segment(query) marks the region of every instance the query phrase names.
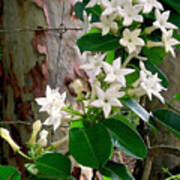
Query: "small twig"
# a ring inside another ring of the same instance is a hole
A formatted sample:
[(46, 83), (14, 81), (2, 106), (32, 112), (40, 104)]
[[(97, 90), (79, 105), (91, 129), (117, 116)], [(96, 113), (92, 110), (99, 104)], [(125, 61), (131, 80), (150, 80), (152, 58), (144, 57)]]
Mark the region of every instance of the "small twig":
[(173, 110), (178, 113), (180, 113), (180, 110), (173, 106), (173, 105), (166, 101), (165, 104), (167, 107)]
[(142, 177), (141, 180), (149, 180), (150, 175), (152, 167), (153, 159), (153, 157), (150, 157), (150, 156), (146, 158), (145, 163), (145, 164)]
[(179, 158), (180, 154), (180, 148), (166, 145), (160, 145), (156, 146), (149, 148), (149, 152), (151, 156), (155, 158), (156, 157), (169, 154), (176, 156), (178, 156)]

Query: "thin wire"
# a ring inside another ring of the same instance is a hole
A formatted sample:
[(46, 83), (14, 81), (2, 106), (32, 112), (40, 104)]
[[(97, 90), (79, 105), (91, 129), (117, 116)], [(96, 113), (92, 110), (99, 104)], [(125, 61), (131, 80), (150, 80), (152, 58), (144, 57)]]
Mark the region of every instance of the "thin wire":
[(29, 28), (20, 28), (10, 29), (12, 30), (8, 29), (0, 29), (0, 33), (12, 33), (23, 32), (28, 31), (26, 32), (30, 31), (28, 32), (39, 31), (60, 31), (60, 33), (64, 33), (68, 31), (80, 31), (83, 29), (81, 28), (77, 28), (71, 27), (65, 28), (67, 27), (61, 27), (55, 28), (57, 27), (51, 28), (41, 28), (43, 27), (37, 28), (33, 28), (27, 27)]

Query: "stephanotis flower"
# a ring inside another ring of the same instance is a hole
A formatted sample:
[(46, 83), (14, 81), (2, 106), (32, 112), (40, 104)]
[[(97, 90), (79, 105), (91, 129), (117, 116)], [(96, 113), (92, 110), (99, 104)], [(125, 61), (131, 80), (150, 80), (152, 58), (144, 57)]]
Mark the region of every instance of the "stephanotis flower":
[(111, 31), (114, 33), (117, 33), (118, 29), (118, 27), (117, 23), (113, 20), (117, 17), (116, 14), (113, 14), (109, 16), (101, 15), (100, 20), (102, 21), (95, 23), (93, 23), (92, 26), (93, 27), (97, 28), (102, 30), (102, 36), (106, 35), (107, 34)]
[(47, 86), (46, 91), (46, 97), (37, 98), (35, 99), (37, 103), (41, 106), (40, 111), (46, 111), (48, 113), (49, 117), (45, 120), (44, 125), (53, 125), (54, 131), (60, 126), (61, 122), (62, 119), (70, 117), (61, 109), (66, 106), (65, 105), (66, 94), (65, 92), (61, 95), (58, 88), (54, 89), (51, 89), (50, 86)]
[(98, 54), (91, 56), (93, 55), (87, 55), (87, 63), (80, 66), (80, 68), (81, 68), (88, 72), (92, 72), (95, 76), (99, 75), (102, 71), (101, 69), (103, 65), (102, 64), (103, 61), (106, 55), (106, 53), (102, 54)]
[(156, 20), (153, 24), (154, 27), (157, 28), (161, 29), (162, 32), (166, 33), (167, 29), (178, 29), (176, 28), (178, 27), (173, 24), (166, 21), (168, 20), (170, 15), (170, 11), (166, 11), (161, 14), (159, 10), (157, 8), (155, 12)]
[(113, 106), (117, 107), (121, 107), (123, 106), (119, 100), (117, 99), (122, 97), (126, 94), (124, 92), (120, 92), (119, 89), (119, 87), (115, 86), (110, 87), (105, 91), (104, 91), (99, 87), (98, 86), (94, 89), (96, 89), (96, 92), (98, 99), (92, 102), (91, 105), (95, 107), (102, 108), (106, 119), (108, 117), (111, 111), (111, 107)]
[(138, 0), (138, 3), (143, 6), (143, 13), (150, 13), (154, 7), (155, 8), (161, 10), (163, 10), (164, 9), (161, 3), (156, 0)]
[(157, 73), (153, 75), (151, 72), (146, 69), (144, 63), (142, 62), (140, 62), (140, 69), (141, 67), (140, 76), (140, 86), (144, 92), (148, 95), (149, 99), (152, 100), (152, 95), (153, 95), (160, 99), (161, 102), (164, 103), (164, 99), (161, 95), (160, 93), (162, 90), (166, 90), (167, 89), (163, 87), (160, 82), (161, 82), (161, 79), (158, 78), (158, 74)]
[(123, 4), (123, 8), (119, 7), (118, 8), (119, 11), (118, 12), (119, 15), (124, 18), (123, 23), (124, 26), (130, 26), (133, 22), (134, 21), (139, 22), (143, 22), (143, 16), (139, 15), (140, 11), (142, 10), (142, 6), (140, 5), (135, 5), (133, 6), (132, 2), (128, 1), (127, 2)]
[(138, 47), (141, 47), (145, 45), (144, 40), (140, 38), (139, 37), (139, 36), (141, 32), (141, 30), (140, 29), (136, 29), (132, 31), (128, 30), (130, 29), (125, 29), (123, 32), (123, 38), (119, 41), (121, 45), (125, 46), (125, 48), (126, 46), (130, 54), (135, 51), (136, 51)]
[(112, 65), (109, 64), (105, 62), (103, 62), (103, 66), (105, 71), (107, 75), (106, 76), (105, 81), (111, 83), (116, 82), (120, 84), (121, 86), (126, 87), (126, 81), (125, 76), (129, 74), (134, 72), (135, 71), (134, 69), (126, 68), (121, 68), (121, 62), (120, 58), (116, 58), (118, 59), (114, 60)]
[(180, 44), (179, 40), (178, 42), (174, 37), (173, 39), (173, 30), (170, 30), (165, 33), (163, 33), (162, 40), (165, 47), (166, 52), (171, 52), (172, 56), (175, 57), (176, 57), (173, 47), (174, 46), (178, 44)]

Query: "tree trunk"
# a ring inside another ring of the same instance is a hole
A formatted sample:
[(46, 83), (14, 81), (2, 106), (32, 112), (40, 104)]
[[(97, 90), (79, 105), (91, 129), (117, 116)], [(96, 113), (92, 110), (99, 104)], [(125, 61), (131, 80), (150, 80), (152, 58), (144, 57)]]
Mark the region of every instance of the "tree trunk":
[[(180, 52), (177, 52), (177, 58), (175, 59), (169, 56), (165, 59), (161, 66), (162, 71), (167, 75), (169, 82), (169, 86), (167, 91), (163, 94), (166, 100), (171, 101), (176, 93), (180, 92), (180, 80), (179, 82), (180, 76), (179, 70), (180, 68)], [(179, 166), (180, 166), (180, 158), (171, 154), (172, 155), (167, 155), (159, 156), (153, 159), (152, 164), (151, 175), (149, 179), (150, 180), (164, 180), (165, 178), (165, 174), (162, 169), (163, 168), (167, 168), (170, 170), (172, 170)], [(160, 126), (159, 132), (157, 136), (153, 134), (151, 134), (150, 139), (151, 146), (162, 145), (168, 145), (172, 146), (179, 147), (180, 143), (180, 140), (174, 136), (162, 127)], [(150, 111), (157, 109), (168, 108), (161, 104), (156, 100), (151, 101), (153, 102), (149, 102), (147, 106)], [(173, 105), (178, 109), (180, 108), (180, 103), (179, 101), (175, 101)], [(151, 161), (147, 161), (146, 163), (147, 167), (149, 163), (150, 166)], [(151, 159), (153, 157), (147, 157)]]
[[(53, 87), (60, 87), (61, 91), (65, 89), (63, 82), (65, 76), (73, 74), (73, 65), (77, 60), (76, 52), (74, 45), (78, 35), (77, 32), (68, 31), (62, 36), (60, 31), (52, 30), (44, 30), (42, 29), (63, 27), (63, 23), (68, 27), (77, 27), (79, 23), (72, 18), (72, 2), (65, 0), (64, 5), (62, 0), (12, 0), (0, 0), (1, 12), (2, 28), (9, 30), (1, 35), (1, 45), (3, 49), (3, 59), (2, 63), (3, 69), (2, 107), (2, 119), (9, 122), (18, 120), (28, 122), (32, 122), (38, 119), (43, 119), (44, 115), (40, 115), (38, 112), (38, 107), (34, 100), (35, 97), (44, 96), (46, 85), (49, 84)], [(31, 126), (19, 125), (9, 125), (4, 127), (9, 128), (15, 141), (22, 146), (22, 150), (25, 151), (24, 146), (29, 138), (31, 131)], [(3, 142), (4, 143), (2, 152), (3, 156), (1, 164), (5, 164), (18, 166), (23, 171), (23, 162), (21, 158), (15, 154), (9, 149), (7, 144)], [(31, 28), (41, 30), (31, 30)], [(58, 137), (62, 135), (59, 132)], [(17, 30), (19, 29), (27, 29), (25, 30)]]

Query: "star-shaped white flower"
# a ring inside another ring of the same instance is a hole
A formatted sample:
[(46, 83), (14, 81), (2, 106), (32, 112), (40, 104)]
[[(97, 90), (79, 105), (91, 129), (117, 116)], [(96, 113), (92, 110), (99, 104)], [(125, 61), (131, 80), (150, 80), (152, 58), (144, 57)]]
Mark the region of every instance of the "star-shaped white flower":
[(157, 8), (155, 12), (156, 20), (153, 24), (154, 27), (157, 28), (161, 29), (162, 32), (166, 33), (167, 29), (178, 29), (176, 28), (178, 27), (173, 24), (166, 21), (168, 20), (170, 15), (170, 11), (166, 11), (161, 14), (159, 10)]
[(163, 33), (162, 40), (165, 47), (166, 52), (171, 52), (172, 56), (175, 57), (176, 57), (175, 52), (173, 48), (173, 46), (178, 45), (176, 44), (180, 44), (179, 40), (178, 42), (174, 37), (173, 39), (173, 30), (170, 30), (165, 33)]
[(116, 58), (118, 59), (114, 60), (112, 65), (109, 64), (105, 62), (103, 62), (103, 66), (105, 71), (107, 75), (105, 79), (105, 81), (110, 83), (117, 82), (121, 85), (121, 86), (126, 87), (126, 81), (125, 76), (129, 74), (134, 72), (135, 71), (134, 69), (126, 68), (121, 68), (121, 62), (120, 58)]
[(145, 44), (143, 39), (139, 38), (139, 36), (141, 32), (141, 30), (140, 29), (136, 29), (132, 31), (128, 30), (130, 29), (125, 29), (123, 32), (123, 38), (119, 41), (121, 45), (122, 45), (128, 48), (128, 52), (131, 54), (133, 52), (137, 50), (137, 48), (142, 47), (140, 46), (144, 46), (144, 44)]
[(105, 91), (103, 91), (100, 87), (96, 87), (96, 91), (98, 99), (92, 102), (91, 105), (95, 107), (102, 108), (106, 119), (108, 117), (111, 111), (111, 107), (113, 106), (117, 107), (121, 107), (123, 106), (119, 100), (117, 99), (122, 97), (126, 94), (124, 92), (120, 92), (119, 90), (120, 89), (116, 87), (118, 86), (114, 86), (109, 88)]
[(92, 72), (95, 76), (99, 75), (102, 71), (101, 69), (103, 65), (102, 64), (103, 61), (106, 55), (106, 53), (102, 54), (98, 54), (91, 56), (93, 55), (87, 55), (87, 63), (80, 66), (80, 68), (81, 68), (88, 72)]
[(139, 22), (143, 22), (143, 17), (140, 15), (139, 14), (142, 9), (142, 6), (140, 5), (135, 5), (133, 6), (132, 2), (128, 1), (125, 4), (124, 2), (123, 8), (119, 7), (118, 6), (119, 10), (119, 15), (124, 18), (123, 23), (124, 26), (130, 26), (133, 22), (134, 21)]
[(138, 0), (139, 4), (143, 6), (143, 13), (150, 13), (154, 7), (155, 8), (161, 10), (163, 10), (164, 9), (161, 3), (156, 0)]
[(63, 118), (67, 118), (67, 114), (61, 109), (66, 106), (65, 105), (66, 94), (65, 92), (61, 95), (58, 88), (54, 89), (51, 89), (50, 86), (47, 86), (46, 91), (46, 97), (37, 98), (35, 99), (37, 103), (41, 106), (40, 111), (45, 111), (47, 112), (49, 116), (45, 121), (43, 124), (46, 125), (53, 125), (54, 129), (54, 131), (59, 127), (61, 123), (61, 119)]
[(104, 3), (104, 10), (102, 14), (103, 15), (107, 15), (105, 16), (110, 15), (114, 14), (112, 13), (119, 14), (119, 9), (121, 9), (124, 4), (128, 2), (126, 1), (129, 1), (131, 4), (132, 0), (120, 0), (121, 1), (117, 0), (112, 0), (110, 1), (106, 1), (106, 3)]
[(65, 106), (65, 102), (64, 104), (66, 98), (66, 94), (65, 92), (61, 95), (58, 88), (54, 89), (51, 89), (50, 86), (47, 86), (46, 91), (46, 97), (44, 97), (36, 98), (35, 101), (41, 106), (40, 111), (45, 111), (49, 113), (53, 110), (53, 111), (57, 111), (63, 107)]
[(118, 24), (113, 20), (117, 17), (116, 14), (113, 14), (109, 16), (101, 15), (100, 21), (101, 20), (100, 22), (94, 23), (91, 25), (94, 27), (102, 30), (102, 36), (106, 35), (107, 34), (111, 31), (114, 33), (116, 33), (118, 30)]
[(88, 32), (91, 28), (91, 23), (90, 23), (92, 19), (92, 14), (87, 15), (86, 11), (83, 11), (83, 20), (84, 20), (81, 26), (82, 28), (82, 32), (83, 34)]
[(160, 99), (163, 104), (165, 102), (163, 97), (162, 97), (160, 93), (162, 90), (166, 90), (166, 88), (165, 88), (160, 84), (161, 80), (161, 79), (158, 78), (158, 74), (157, 73), (153, 75), (151, 72), (146, 69), (144, 63), (142, 62), (140, 62), (140, 69), (141, 67), (140, 76), (140, 85), (143, 91), (144, 90), (148, 96), (151, 101), (152, 99), (152, 95), (153, 95)]

